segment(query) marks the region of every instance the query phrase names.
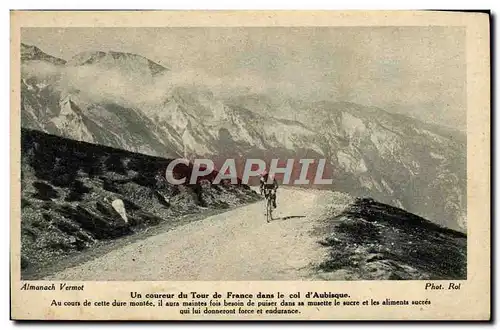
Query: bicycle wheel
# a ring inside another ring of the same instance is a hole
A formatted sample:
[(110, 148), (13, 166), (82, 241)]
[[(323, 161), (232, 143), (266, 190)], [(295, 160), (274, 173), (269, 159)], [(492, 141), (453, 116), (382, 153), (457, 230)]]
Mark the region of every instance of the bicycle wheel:
[(272, 203), (271, 198), (268, 197), (267, 200), (267, 222), (269, 223), (272, 219)]

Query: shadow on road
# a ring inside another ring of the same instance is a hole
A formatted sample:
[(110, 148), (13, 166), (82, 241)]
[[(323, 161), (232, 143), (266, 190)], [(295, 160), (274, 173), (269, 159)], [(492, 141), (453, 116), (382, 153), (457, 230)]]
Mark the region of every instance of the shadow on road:
[(291, 216), (277, 217), (275, 218), (273, 217), (272, 221), (279, 220), (287, 220), (297, 218), (304, 218), (307, 216), (292, 215)]

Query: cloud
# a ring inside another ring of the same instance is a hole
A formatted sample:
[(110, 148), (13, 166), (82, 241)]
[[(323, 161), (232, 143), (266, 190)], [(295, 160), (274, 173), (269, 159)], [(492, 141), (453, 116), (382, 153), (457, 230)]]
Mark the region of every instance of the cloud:
[[(140, 87), (125, 81), (115, 73), (101, 82), (101, 77), (96, 76), (98, 88), (93, 94), (111, 97), (119, 92), (109, 87), (106, 79), (123, 90), (122, 98), (135, 104), (138, 100), (155, 103), (171, 85), (205, 86), (216, 94), (225, 96), (244, 93), (268, 93), (274, 96), (291, 96), (307, 102), (320, 100), (347, 101), (389, 109), (397, 106), (401, 112), (429, 121), (465, 126), (465, 30), (461, 27), (436, 26), (414, 27), (270, 27), (131, 28), (23, 28), (23, 41), (38, 46), (47, 53), (67, 59), (83, 51), (110, 50), (139, 54), (173, 69), (166, 77), (151, 80), (134, 77)], [(421, 112), (421, 104), (430, 104), (437, 113)], [(75, 84), (89, 84), (76, 74)]]
[(58, 67), (49, 63), (37, 62), (30, 62), (22, 65), (22, 76), (25, 78), (35, 77), (41, 80), (48, 80), (53, 83), (53, 87), (61, 92), (70, 93), (77, 93), (97, 103), (106, 102), (116, 103), (121, 105), (137, 107), (147, 103), (154, 103), (160, 101), (161, 97), (165, 95), (165, 89), (169, 88), (166, 77), (154, 78), (148, 75), (142, 74), (135, 72), (127, 72), (118, 68), (106, 68), (100, 65), (70, 66)]
[(31, 62), (21, 64), (21, 73), (23, 78), (28, 78), (35, 77), (41, 79), (46, 79), (53, 78), (57, 77), (60, 73), (61, 69), (55, 65), (49, 62), (41, 61), (29, 61)]
[[(448, 123), (465, 127), (465, 70), (462, 56), (451, 56), (436, 46), (429, 46), (424, 42), (413, 42), (416, 46), (413, 57), (408, 55), (409, 49), (393, 47), (389, 49), (363, 39), (377, 36), (373, 31), (369, 36), (358, 34), (351, 36), (356, 42), (338, 41), (335, 47), (329, 48), (322, 45), (313, 45), (293, 52), (278, 48), (283, 54), (270, 51), (267, 43), (260, 43), (258, 48), (248, 46), (245, 51), (235, 50), (236, 55), (225, 52), (213, 59), (205, 58), (196, 66), (172, 66), (172, 70), (154, 78), (147, 74), (147, 68), (123, 69), (117, 66), (94, 65), (57, 67), (46, 62), (31, 62), (22, 66), (24, 77), (34, 76), (55, 81), (61, 91), (77, 91), (94, 102), (112, 102), (128, 107), (144, 107), (157, 108), (167, 97), (173, 88), (180, 86), (195, 89), (209, 90), (217, 97), (225, 98), (244, 94), (266, 94), (279, 99), (291, 97), (307, 102), (320, 100), (347, 101), (384, 108), (388, 110), (408, 114), (426, 121)], [(381, 42), (388, 40), (382, 37)]]
[(241, 70), (230, 76), (217, 77), (201, 70), (168, 71), (161, 75), (154, 77), (143, 72), (139, 72), (106, 67), (101, 65), (67, 66), (62, 67), (42, 62), (30, 62), (22, 65), (22, 74), (24, 78), (35, 77), (53, 82), (56, 89), (62, 92), (71, 93), (78, 93), (97, 103), (104, 102), (111, 102), (126, 106), (137, 107), (158, 105), (165, 101), (171, 90), (176, 87), (183, 87), (208, 90), (218, 97), (225, 97), (243, 94), (272, 92), (282, 95), (297, 95), (299, 87), (290, 82), (282, 81), (276, 82), (264, 79), (257, 74)]

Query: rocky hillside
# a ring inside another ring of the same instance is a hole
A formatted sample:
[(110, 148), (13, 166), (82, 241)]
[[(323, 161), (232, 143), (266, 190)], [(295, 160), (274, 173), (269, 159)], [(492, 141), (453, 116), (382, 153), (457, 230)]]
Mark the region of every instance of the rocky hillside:
[(64, 65), (53, 65), (50, 60), (44, 63), (52, 69), (41, 69), (38, 63), (48, 56), (37, 55), (37, 62), (28, 56), (23, 59), (21, 102), (22, 126), (74, 139), (166, 158), (203, 156), (222, 161), (227, 157), (236, 158), (239, 165), (247, 158), (281, 159), (324, 158), (328, 161), (326, 174), (334, 179), (334, 184), (323, 188), (346, 192), (356, 196), (368, 196), (424, 217), (438, 224), (462, 231), (466, 230), (466, 139), (463, 134), (372, 107), (343, 102), (324, 101), (310, 102), (292, 99), (278, 99), (272, 95), (258, 94), (226, 96), (218, 96), (208, 88), (196, 84), (178, 85), (172, 76), (170, 70), (139, 55), (111, 52), (91, 52), (77, 55)]
[(320, 267), (323, 279), (344, 280), (454, 280), (467, 278), (467, 238), (465, 234), (437, 225), (429, 221), (400, 209), (369, 199), (358, 199), (355, 203), (351, 204), (342, 214), (325, 219), (325, 228), (329, 235), (320, 243), (330, 249), (329, 257)]
[[(21, 142), (21, 255), (22, 272), (30, 272), (59, 261), (63, 258), (93, 247), (98, 242), (107, 242), (165, 222), (178, 223), (183, 215), (200, 213), (208, 210), (225, 209), (260, 199), (247, 185), (211, 184), (213, 176), (202, 178), (197, 184), (174, 186), (167, 182), (164, 173), (169, 160), (67, 139), (32, 130), (22, 129)], [(180, 168), (178, 174), (189, 178), (190, 168)]]

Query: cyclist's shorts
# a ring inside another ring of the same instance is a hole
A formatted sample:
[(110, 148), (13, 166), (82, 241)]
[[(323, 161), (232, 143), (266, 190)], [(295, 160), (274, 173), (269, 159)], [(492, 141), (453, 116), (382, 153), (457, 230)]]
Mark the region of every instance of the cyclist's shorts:
[(274, 188), (271, 188), (265, 187), (264, 192), (266, 196), (271, 195), (271, 196), (275, 196), (276, 194), (276, 192)]

